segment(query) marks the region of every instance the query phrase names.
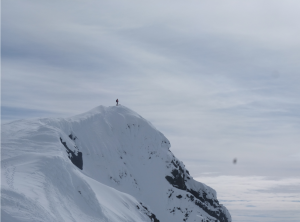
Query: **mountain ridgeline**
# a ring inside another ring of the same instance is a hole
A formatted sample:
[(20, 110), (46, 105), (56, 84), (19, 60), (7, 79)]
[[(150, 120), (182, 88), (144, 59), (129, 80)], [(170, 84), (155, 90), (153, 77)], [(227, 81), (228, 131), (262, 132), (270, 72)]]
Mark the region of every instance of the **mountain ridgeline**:
[(21, 120), (2, 125), (2, 220), (13, 222), (38, 221), (67, 221), (144, 222), (177, 222), (182, 221), (231, 222), (231, 217), (228, 211), (217, 199), (216, 191), (202, 183), (195, 181), (182, 162), (175, 157), (170, 150), (170, 141), (150, 123), (132, 110), (120, 105), (112, 107), (99, 106), (88, 112), (70, 118), (54, 119)]

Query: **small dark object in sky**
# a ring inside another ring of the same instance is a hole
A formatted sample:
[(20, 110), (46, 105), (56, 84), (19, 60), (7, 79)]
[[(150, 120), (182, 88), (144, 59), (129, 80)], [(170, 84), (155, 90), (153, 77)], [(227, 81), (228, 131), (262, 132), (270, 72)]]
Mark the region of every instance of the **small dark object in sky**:
[(234, 164), (238, 163), (237, 162), (237, 158), (234, 158), (233, 161)]

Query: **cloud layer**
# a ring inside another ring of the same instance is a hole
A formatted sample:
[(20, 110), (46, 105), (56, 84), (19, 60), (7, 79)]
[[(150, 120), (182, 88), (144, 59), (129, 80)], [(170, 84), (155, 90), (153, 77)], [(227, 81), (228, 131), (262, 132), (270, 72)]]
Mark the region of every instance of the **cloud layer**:
[(221, 176), (215, 177), (205, 175), (195, 178), (199, 181), (203, 182), (216, 189), (219, 201), (227, 207), (231, 213), (233, 221), (239, 221), (243, 222), (248, 221), (260, 221), (264, 222), (271, 221), (277, 222), (284, 221), (297, 221), (300, 217), (299, 206), (300, 208), (300, 178), (296, 178), (276, 179), (260, 177)]
[[(81, 113), (99, 105), (112, 106), (117, 97), (121, 104), (134, 110), (150, 121), (171, 140), (174, 154), (186, 164), (192, 175), (199, 176), (206, 172), (214, 172), (215, 176), (229, 175), (240, 176), (270, 176), (281, 179), (299, 177), (300, 153), (299, 149), (300, 139), (300, 87), (300, 28), (298, 23), (300, 6), (299, 1), (240, 1), (230, 0), (225, 2), (215, 1), (153, 1), (149, 2), (129, 1), (55, 1), (18, 0), (14, 1), (2, 0), (2, 74), (1, 78), (2, 114), (2, 122), (23, 118), (46, 117), (63, 117)], [(233, 164), (233, 158), (237, 158), (237, 163)]]

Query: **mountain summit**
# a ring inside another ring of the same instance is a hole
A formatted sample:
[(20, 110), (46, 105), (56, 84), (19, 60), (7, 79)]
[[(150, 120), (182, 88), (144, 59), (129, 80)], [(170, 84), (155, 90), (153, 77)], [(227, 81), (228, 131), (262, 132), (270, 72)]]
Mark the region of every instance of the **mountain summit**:
[(194, 180), (182, 162), (175, 157), (170, 150), (171, 145), (168, 139), (149, 122), (139, 115), (126, 107), (120, 105), (111, 107), (99, 106), (86, 113), (69, 118), (57, 119), (19, 120), (2, 125), (2, 174), (1, 201), (2, 221), (11, 222), (31, 222), (35, 221), (52, 222), (60, 221), (111, 222), (171, 222), (187, 221), (231, 222), (231, 216), (225, 207), (218, 202), (215, 190), (201, 183)]

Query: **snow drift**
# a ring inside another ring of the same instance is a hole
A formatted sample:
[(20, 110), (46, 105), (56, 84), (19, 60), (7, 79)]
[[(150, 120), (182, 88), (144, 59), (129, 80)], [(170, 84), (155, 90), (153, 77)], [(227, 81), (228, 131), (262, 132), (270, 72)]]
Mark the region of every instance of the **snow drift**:
[(211, 221), (230, 222), (231, 218), (227, 209), (218, 202), (215, 190), (194, 180), (185, 167), (170, 151), (170, 143), (167, 138), (146, 120), (136, 113), (123, 106), (106, 107), (99, 106), (89, 112), (66, 119), (45, 119), (16, 121), (2, 125), (2, 167), (1, 206), (2, 221), (12, 222), (39, 221), (47, 222), (58, 221), (84, 221), (131, 222), (152, 221), (156, 222), (203, 221)]

